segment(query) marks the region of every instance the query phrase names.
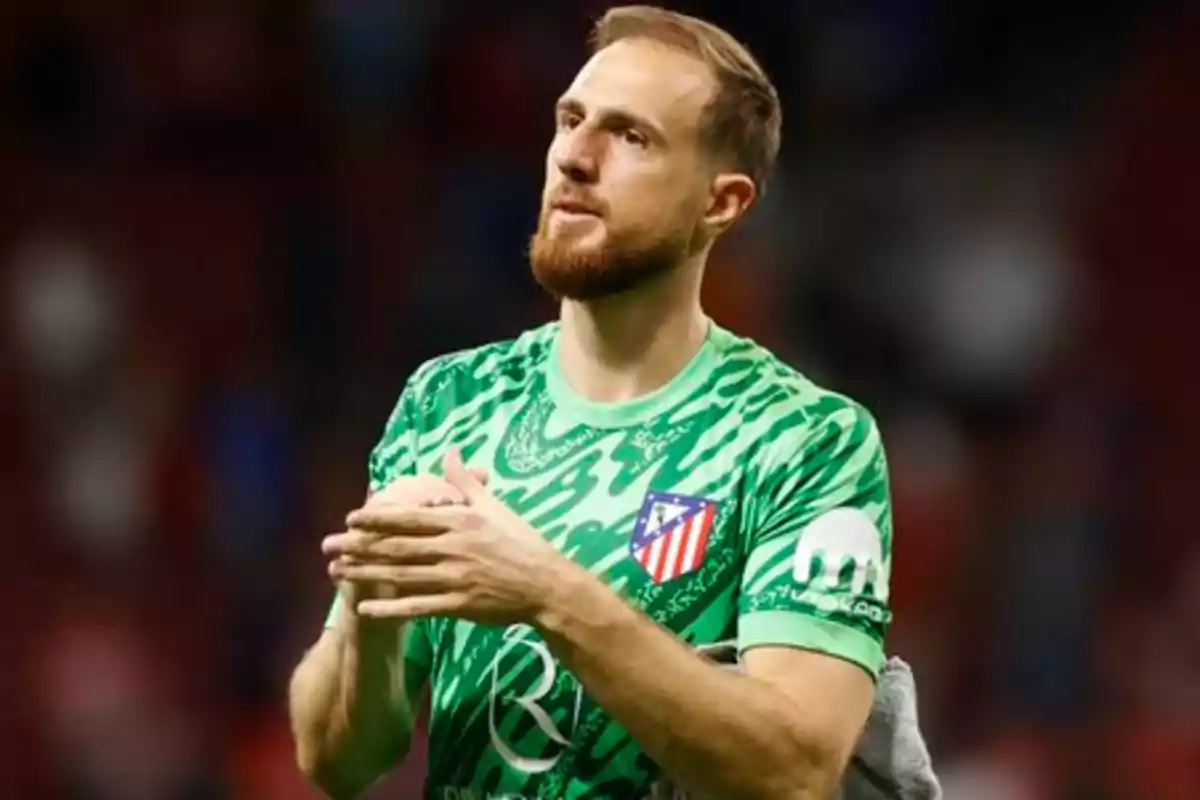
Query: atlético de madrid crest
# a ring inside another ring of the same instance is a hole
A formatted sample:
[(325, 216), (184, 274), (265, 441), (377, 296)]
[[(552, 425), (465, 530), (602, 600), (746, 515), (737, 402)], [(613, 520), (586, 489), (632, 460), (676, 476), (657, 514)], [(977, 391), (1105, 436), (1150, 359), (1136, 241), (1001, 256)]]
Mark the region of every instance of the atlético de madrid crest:
[(657, 585), (694, 571), (702, 565), (718, 506), (718, 502), (698, 497), (662, 492), (652, 490), (648, 492), (643, 502), (629, 546), (631, 555)]

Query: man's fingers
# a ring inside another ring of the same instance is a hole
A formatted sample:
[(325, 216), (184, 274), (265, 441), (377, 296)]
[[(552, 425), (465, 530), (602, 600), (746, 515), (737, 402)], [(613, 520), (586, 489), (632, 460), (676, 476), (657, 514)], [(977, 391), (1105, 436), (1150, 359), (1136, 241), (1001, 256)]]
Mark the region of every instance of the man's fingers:
[(461, 507), (455, 506), (447, 506), (434, 508), (412, 508), (384, 505), (375, 505), (358, 509), (350, 513), (346, 519), (346, 527), (376, 534), (390, 534), (425, 535), (442, 533), (453, 528), (462, 518)]
[(340, 559), (349, 563), (361, 562), (368, 563), (426, 564), (440, 562), (456, 551), (453, 534), (445, 534), (438, 536), (398, 536), (353, 532), (326, 538), (321, 549), (327, 557), (333, 560)]
[(366, 556), (370, 554), (370, 547), (383, 538), (381, 535), (355, 530), (325, 536), (321, 544), (322, 553), (328, 557), (347, 556)]
[(479, 470), (467, 468), (462, 458), (461, 453), (457, 448), (451, 448), (443, 455), (443, 469), (447, 483), (463, 495), (468, 503), (476, 504), (484, 502), (492, 497), (486, 488), (486, 480), (479, 480)]
[(333, 578), (344, 581), (378, 583), (394, 587), (402, 594), (412, 593), (429, 594), (448, 591), (458, 588), (458, 583), (454, 578), (453, 573), (441, 565), (400, 565), (384, 563), (348, 562), (340, 560), (330, 563), (330, 573)]
[(440, 477), (430, 474), (422, 474), (413, 476), (401, 476), (370, 497), (364, 505), (397, 505), (409, 507), (432, 506), (466, 502), (460, 492)]
[(392, 599), (363, 600), (358, 604), (356, 610), (361, 617), (379, 619), (410, 619), (429, 616), (449, 615), (465, 606), (465, 596), (455, 593), (419, 595), (421, 594)]

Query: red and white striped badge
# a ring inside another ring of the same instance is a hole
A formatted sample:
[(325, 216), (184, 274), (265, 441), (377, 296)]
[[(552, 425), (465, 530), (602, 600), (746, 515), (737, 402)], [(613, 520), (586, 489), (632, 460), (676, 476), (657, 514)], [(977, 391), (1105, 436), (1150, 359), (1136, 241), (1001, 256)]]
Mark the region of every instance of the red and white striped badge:
[(718, 502), (702, 498), (655, 491), (649, 491), (644, 501), (630, 543), (630, 553), (657, 585), (692, 572), (702, 566), (718, 506)]

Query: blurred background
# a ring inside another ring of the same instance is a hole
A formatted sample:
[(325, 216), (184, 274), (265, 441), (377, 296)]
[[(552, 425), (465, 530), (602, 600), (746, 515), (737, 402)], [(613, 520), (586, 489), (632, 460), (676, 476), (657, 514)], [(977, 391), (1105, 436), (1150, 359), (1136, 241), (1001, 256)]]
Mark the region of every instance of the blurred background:
[[(0, 502), (6, 522), (0, 717), (0, 797), (58, 800), (293, 800), (311, 796), (293, 768), (283, 697), (288, 672), (318, 632), (330, 595), (317, 544), (364, 495), (365, 459), (408, 372), (427, 356), (514, 334), (555, 314), (528, 276), (522, 247), (534, 224), (553, 101), (582, 61), (587, 23), (605, 4), (390, 0), (28, 0), (0, 5)], [(1191, 501), (1200, 489), (1196, 303), (1200, 203), (1200, 6), (1190, 3), (922, 0), (752, 3), (672, 4), (711, 17), (751, 44), (784, 96), (786, 137), (779, 174), (754, 218), (719, 250), (709, 276), (709, 310), (720, 323), (765, 342), (817, 379), (858, 397), (879, 415), (892, 458), (897, 540), (891, 649), (917, 666), (926, 727), (951, 800), (1200, 799), (1200, 548)], [(419, 797), (421, 748), (378, 797)]]

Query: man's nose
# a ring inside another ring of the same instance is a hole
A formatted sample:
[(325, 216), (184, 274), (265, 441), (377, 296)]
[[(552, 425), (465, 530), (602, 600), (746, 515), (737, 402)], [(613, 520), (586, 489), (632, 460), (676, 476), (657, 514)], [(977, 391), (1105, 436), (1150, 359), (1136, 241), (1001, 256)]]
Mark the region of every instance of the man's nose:
[(561, 138), (554, 157), (556, 166), (565, 177), (576, 183), (595, 183), (598, 177), (599, 161), (596, 143), (592, 135), (581, 127)]

